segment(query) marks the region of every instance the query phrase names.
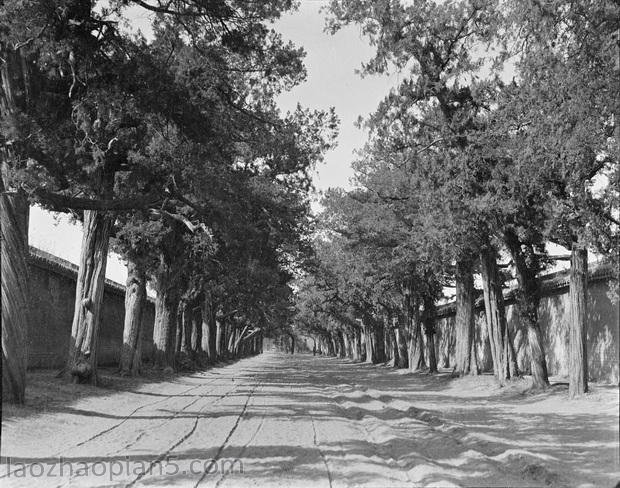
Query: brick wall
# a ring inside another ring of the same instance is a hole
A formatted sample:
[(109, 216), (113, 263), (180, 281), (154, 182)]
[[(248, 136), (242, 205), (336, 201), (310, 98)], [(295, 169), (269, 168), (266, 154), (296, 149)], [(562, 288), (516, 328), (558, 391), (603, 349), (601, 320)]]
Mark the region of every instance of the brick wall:
[[(608, 267), (600, 267), (591, 271), (588, 286), (588, 352), (589, 374), (591, 380), (616, 384), (620, 381), (619, 362), (619, 332), (620, 322), (618, 301), (611, 298), (610, 287), (611, 281), (614, 277), (614, 271)], [(543, 295), (539, 305), (539, 319), (544, 338), (544, 343), (549, 374), (568, 377), (568, 326), (570, 317), (569, 278), (567, 272), (560, 272), (543, 279), (542, 286)], [(452, 367), (455, 359), (455, 303), (449, 303), (439, 308), (436, 340), (438, 364), (444, 367)], [(527, 350), (526, 332), (520, 323), (514, 302), (514, 294), (511, 289), (505, 295), (507, 321), (514, 334), (514, 341), (519, 367), (522, 371), (529, 372), (529, 358)], [(492, 371), (492, 364), (482, 300), (478, 299), (476, 305), (476, 339), (479, 364), (484, 371)]]
[[(54, 368), (63, 366), (70, 338), (75, 298), (77, 267), (71, 263), (32, 247), (29, 262), (30, 291), (32, 299), (30, 312), (32, 317), (31, 324), (32, 329), (28, 331), (29, 354), (28, 363), (29, 368)], [(99, 341), (98, 359), (100, 365), (114, 365), (118, 364), (122, 342), (124, 314), (124, 286), (106, 279), (102, 325)], [(152, 336), (154, 317), (154, 303), (149, 299), (143, 318), (144, 322), (143, 352), (149, 355), (152, 348)]]

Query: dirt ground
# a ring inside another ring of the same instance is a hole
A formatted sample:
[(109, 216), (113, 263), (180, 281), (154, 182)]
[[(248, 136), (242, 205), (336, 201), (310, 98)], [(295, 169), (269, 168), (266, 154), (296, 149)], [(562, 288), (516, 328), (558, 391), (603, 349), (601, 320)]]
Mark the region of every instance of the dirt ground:
[(415, 374), (333, 358), (268, 353), (200, 373), (140, 380), (108, 376), (102, 389), (61, 383), (50, 370), (30, 374), (27, 406), (19, 409), (3, 405), (0, 477), (1, 487), (161, 486), (204, 487), (338, 487), (567, 486), (614, 487), (619, 480), (618, 387), (595, 385), (585, 398), (568, 402), (566, 384), (557, 384), (544, 393), (528, 393), (528, 378), (499, 390), (489, 375), (455, 380), (447, 373), (437, 375)]

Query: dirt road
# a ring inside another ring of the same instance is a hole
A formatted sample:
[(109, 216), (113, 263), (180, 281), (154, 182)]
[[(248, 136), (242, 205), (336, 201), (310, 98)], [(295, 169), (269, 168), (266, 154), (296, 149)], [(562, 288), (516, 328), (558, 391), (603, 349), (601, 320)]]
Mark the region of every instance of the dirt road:
[(105, 395), (87, 397), (35, 414), (3, 420), (0, 486), (39, 486), (62, 487), (103, 486), (305, 487), (508, 486), (614, 486), (618, 475), (617, 389), (603, 389), (580, 402), (561, 407), (566, 393), (552, 392), (524, 399), (493, 396), (473, 383), (450, 379), (447, 375), (436, 377), (405, 374), (382, 367), (352, 363), (333, 358), (268, 353), (204, 372), (177, 377), (170, 381), (144, 384), (134, 391), (113, 391)]

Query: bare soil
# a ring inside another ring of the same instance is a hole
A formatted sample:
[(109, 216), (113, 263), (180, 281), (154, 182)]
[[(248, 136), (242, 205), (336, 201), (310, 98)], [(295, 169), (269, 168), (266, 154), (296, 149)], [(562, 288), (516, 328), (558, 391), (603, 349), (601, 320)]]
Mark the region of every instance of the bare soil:
[(566, 384), (558, 384), (543, 392), (530, 392), (527, 377), (501, 389), (495, 386), (492, 375), (455, 379), (446, 372), (437, 375), (415, 374), (333, 358), (268, 353), (204, 372), (181, 375), (154, 375), (140, 379), (104, 375), (104, 388), (70, 385), (54, 377), (54, 371), (40, 371), (29, 374), (28, 404), (21, 408), (3, 405), (0, 476), (1, 487), (72, 486), (344, 487), (559, 486), (613, 487), (620, 478), (618, 442), (618, 387), (592, 384), (592, 392), (579, 400), (568, 401)]

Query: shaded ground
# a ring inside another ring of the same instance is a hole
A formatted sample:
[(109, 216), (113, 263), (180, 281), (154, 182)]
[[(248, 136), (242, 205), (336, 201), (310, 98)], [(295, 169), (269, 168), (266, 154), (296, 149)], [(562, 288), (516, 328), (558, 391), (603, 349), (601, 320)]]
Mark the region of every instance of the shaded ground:
[(23, 409), (4, 409), (2, 423), (0, 486), (200, 486), (245, 487), (296, 486), (329, 487), (498, 486), (614, 486), (620, 478), (618, 459), (618, 388), (597, 386), (584, 399), (568, 402), (564, 385), (539, 394), (523, 394), (528, 385), (525, 379), (502, 391), (494, 387), (490, 376), (452, 380), (448, 375), (413, 375), (383, 367), (352, 363), (346, 360), (269, 353), (202, 373), (141, 381), (117, 378), (112, 388), (94, 389), (62, 384), (49, 374), (37, 373), (28, 391), (31, 405)]

